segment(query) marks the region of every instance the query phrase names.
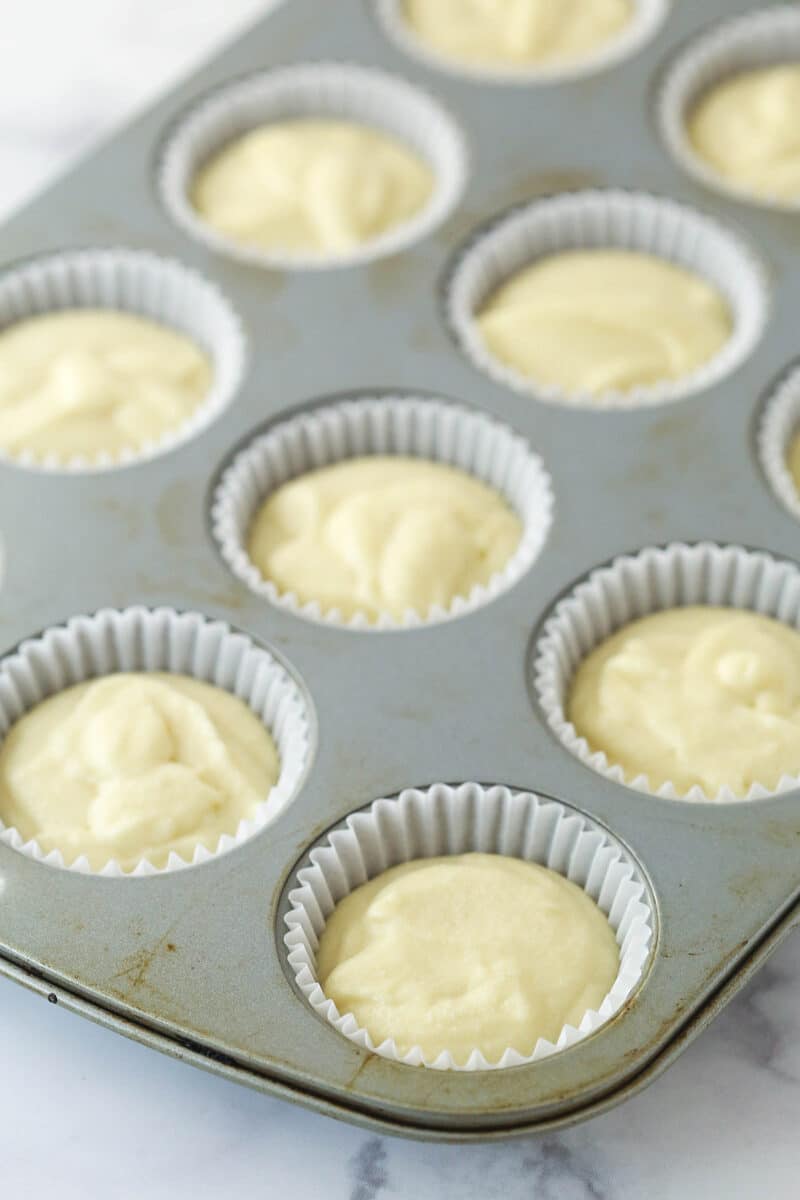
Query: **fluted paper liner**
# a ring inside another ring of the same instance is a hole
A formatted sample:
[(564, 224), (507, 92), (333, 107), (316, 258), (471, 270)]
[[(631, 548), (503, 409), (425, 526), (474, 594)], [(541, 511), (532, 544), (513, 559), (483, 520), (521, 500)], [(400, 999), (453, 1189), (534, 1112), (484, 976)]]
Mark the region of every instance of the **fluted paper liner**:
[(0, 449), (0, 458), (23, 467), (53, 471), (94, 472), (115, 469), (158, 456), (186, 442), (216, 419), (234, 398), (246, 367), (246, 345), (242, 326), (232, 306), (214, 284), (177, 261), (147, 252), (121, 248), (75, 250), (33, 258), (0, 274), (0, 329), (30, 317), (76, 308), (95, 308), (115, 310), (149, 319), (185, 335), (210, 357), (212, 370), (211, 389), (186, 422), (143, 447), (126, 449), (119, 457), (104, 454), (91, 459), (76, 456), (64, 462), (55, 456), (40, 457), (27, 452), (13, 455)]
[[(394, 254), (426, 236), (446, 219), (459, 201), (466, 182), (468, 163), (466, 142), (456, 122), (438, 102), (418, 87), (384, 72), (348, 63), (318, 62), (265, 71), (224, 86), (199, 103), (176, 126), (166, 142), (159, 169), (159, 186), (164, 206), (185, 232), (221, 254), (266, 268), (293, 269), (320, 269), (364, 263)], [(434, 173), (434, 189), (425, 206), (409, 219), (343, 254), (308, 254), (249, 246), (217, 231), (194, 209), (189, 194), (193, 179), (202, 165), (233, 139), (264, 123), (301, 117), (347, 119), (387, 133), (420, 155)]]
[(687, 120), (696, 102), (716, 84), (739, 72), (800, 60), (800, 9), (794, 4), (755, 9), (747, 14), (723, 21), (693, 39), (676, 57), (664, 76), (656, 101), (656, 115), (664, 141), (679, 165), (690, 175), (703, 184), (735, 200), (779, 210), (800, 211), (800, 196), (793, 200), (759, 193), (721, 174), (694, 149), (687, 133)]
[(764, 410), (758, 433), (758, 448), (761, 465), (776, 496), (784, 506), (796, 519), (800, 520), (800, 493), (788, 467), (787, 456), (793, 436), (800, 434), (800, 366), (795, 366), (784, 377), (768, 400)]
[[(626, 409), (675, 401), (712, 387), (741, 364), (761, 337), (767, 318), (768, 298), (765, 272), (748, 243), (712, 218), (676, 202), (645, 193), (616, 190), (588, 190), (535, 201), (499, 219), (487, 232), (479, 234), (460, 256), (446, 286), (447, 319), (459, 343), (472, 362), (499, 383), (549, 402), (593, 408)], [(717, 289), (729, 307), (733, 327), (727, 342), (710, 360), (682, 378), (595, 396), (542, 384), (498, 360), (486, 347), (475, 317), (491, 294), (514, 274), (546, 256), (577, 249), (618, 249), (651, 254), (695, 273)]]
[[(396, 798), (378, 800), (365, 810), (351, 815), (311, 850), (308, 864), (298, 870), (285, 919), (284, 942), (290, 967), (298, 987), (314, 1011), (360, 1047), (407, 1065), (449, 1070), (503, 1069), (539, 1060), (574, 1045), (596, 1031), (619, 1011), (640, 983), (649, 958), (655, 920), (647, 888), (631, 855), (591, 819), (561, 804), (499, 786), (485, 788), (473, 782), (455, 788), (439, 783), (425, 790), (406, 789)], [(555, 1042), (540, 1039), (531, 1055), (523, 1056), (510, 1046), (496, 1063), (489, 1063), (477, 1048), (461, 1066), (446, 1051), (430, 1062), (418, 1046), (402, 1056), (391, 1039), (376, 1046), (352, 1013), (340, 1014), (334, 1002), (326, 997), (316, 975), (316, 954), (323, 929), (336, 904), (357, 887), (396, 864), (422, 858), (461, 854), (475, 851), (505, 855), (548, 866), (583, 888), (608, 918), (621, 952), (618, 976), (598, 1010), (588, 1010), (577, 1028), (566, 1024)]]
[[(332, 403), (287, 419), (254, 440), (234, 459), (217, 486), (212, 505), (212, 528), (222, 554), (233, 573), (253, 591), (279, 606), (311, 620), (363, 630), (387, 630), (440, 622), (472, 612), (515, 584), (540, 553), (552, 520), (553, 499), (549, 478), (542, 464), (523, 438), (484, 414), (441, 401), (425, 398), (384, 396)], [(264, 578), (247, 553), (246, 540), (253, 518), (266, 497), (282, 484), (307, 472), (352, 457), (372, 454), (409, 456), (441, 462), (469, 473), (503, 495), (524, 523), (521, 543), (506, 565), (484, 586), (477, 584), (467, 596), (456, 597), (447, 609), (435, 605), (425, 614), (409, 611), (400, 624), (388, 613), (372, 624), (363, 612), (345, 622), (337, 610), (322, 610), (317, 602), (301, 604), (292, 592), (280, 592), (272, 581)]]
[(709, 543), (690, 545), (678, 543), (662, 548), (646, 548), (637, 554), (618, 557), (609, 565), (596, 569), (556, 606), (536, 645), (533, 668), (534, 688), (548, 724), (564, 746), (583, 763), (605, 777), (631, 788), (671, 799), (720, 803), (760, 799), (800, 787), (800, 779), (785, 774), (773, 790), (756, 783), (743, 797), (726, 787), (710, 797), (697, 785), (682, 794), (669, 780), (657, 789), (651, 788), (646, 774), (630, 778), (601, 751), (592, 751), (586, 739), (580, 736), (566, 714), (569, 691), (578, 666), (594, 648), (623, 626), (658, 611), (689, 605), (708, 605), (750, 610), (781, 621), (800, 630), (800, 571), (793, 563), (735, 546), (720, 546)]
[(375, 0), (376, 15), (388, 37), (405, 52), (430, 67), (480, 83), (528, 85), (565, 82), (605, 70), (636, 54), (656, 35), (669, 10), (669, 0), (634, 0), (634, 10), (630, 21), (615, 34), (580, 56), (518, 66), (464, 62), (438, 51), (417, 34), (403, 16), (403, 0)]
[(307, 705), (297, 684), (274, 656), (223, 622), (167, 608), (134, 607), (123, 610), (104, 609), (91, 616), (78, 616), (26, 642), (0, 662), (0, 740), (20, 717), (46, 698), (73, 685), (117, 672), (160, 671), (186, 675), (222, 688), (244, 701), (270, 731), (279, 753), (279, 779), (251, 818), (242, 820), (233, 835), (222, 835), (214, 852), (198, 844), (190, 863), (173, 851), (163, 869), (142, 858), (133, 871), (125, 872), (114, 859), (96, 872), (83, 856), (68, 865), (58, 850), (45, 854), (34, 839), (25, 842), (17, 829), (0, 824), (0, 841), (25, 855), (54, 867), (113, 877), (150, 875), (198, 865), (241, 844), (270, 824), (292, 800), (299, 789), (310, 755), (310, 731)]

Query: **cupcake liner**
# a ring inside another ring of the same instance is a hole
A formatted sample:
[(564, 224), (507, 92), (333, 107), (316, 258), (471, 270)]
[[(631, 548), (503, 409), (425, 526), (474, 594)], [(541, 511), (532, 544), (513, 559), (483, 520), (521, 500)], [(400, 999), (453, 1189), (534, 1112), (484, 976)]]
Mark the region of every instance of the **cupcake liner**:
[(28, 468), (59, 472), (96, 472), (116, 469), (159, 456), (190, 440), (218, 417), (232, 401), (244, 375), (247, 354), (243, 328), (232, 306), (214, 284), (179, 262), (147, 252), (119, 248), (89, 249), (36, 257), (0, 274), (0, 329), (27, 318), (73, 308), (96, 308), (117, 310), (150, 319), (187, 336), (212, 359), (213, 376), (210, 391), (187, 422), (140, 449), (130, 448), (116, 458), (106, 454), (90, 461), (78, 456), (63, 462), (54, 456), (39, 457), (27, 452), (15, 456), (0, 449), (0, 460)]
[(387, 36), (403, 51), (430, 67), (477, 82), (526, 85), (563, 82), (600, 72), (636, 54), (656, 35), (670, 9), (669, 0), (634, 0), (634, 12), (630, 22), (616, 34), (590, 52), (575, 59), (530, 64), (516, 68), (499, 65), (461, 62), (438, 51), (416, 35), (403, 16), (403, 0), (376, 0), (375, 13)]
[(125, 871), (112, 859), (99, 871), (93, 870), (84, 856), (68, 865), (58, 850), (45, 854), (34, 839), (25, 841), (17, 829), (0, 824), (0, 841), (34, 860), (80, 873), (116, 877), (146, 876), (199, 865), (240, 845), (274, 821), (296, 795), (310, 759), (311, 739), (309, 709), (296, 682), (271, 654), (223, 622), (167, 608), (133, 607), (123, 610), (104, 609), (91, 616), (79, 616), (22, 643), (15, 652), (0, 661), (0, 741), (15, 722), (44, 699), (77, 683), (119, 672), (158, 671), (183, 674), (220, 687), (243, 700), (271, 732), (280, 757), (279, 779), (252, 818), (242, 820), (234, 835), (222, 835), (215, 852), (198, 845), (190, 863), (172, 851), (165, 868), (156, 868), (144, 857), (131, 872)]
[[(616, 190), (588, 190), (536, 201), (501, 218), (486, 232), (479, 234), (458, 259), (446, 286), (447, 319), (461, 347), (476, 366), (502, 384), (547, 402), (598, 409), (629, 409), (675, 401), (707, 389), (735, 370), (754, 348), (764, 330), (768, 309), (767, 274), (747, 242), (709, 217), (673, 201), (645, 193)], [(563, 251), (592, 248), (629, 250), (653, 255), (697, 273), (719, 291), (731, 309), (733, 328), (728, 341), (712, 359), (681, 379), (595, 396), (540, 384), (499, 361), (487, 350), (473, 316), (499, 285), (536, 260)]]
[(656, 790), (650, 787), (646, 774), (628, 780), (621, 767), (610, 762), (602, 751), (593, 752), (566, 716), (568, 693), (577, 667), (595, 647), (620, 628), (652, 613), (681, 606), (706, 605), (752, 610), (800, 630), (800, 571), (795, 564), (736, 546), (720, 546), (710, 543), (691, 545), (676, 543), (663, 548), (647, 548), (634, 555), (619, 556), (609, 565), (596, 569), (559, 602), (546, 622), (534, 651), (533, 678), (535, 692), (547, 723), (565, 748), (587, 766), (610, 780), (634, 789), (674, 800), (722, 803), (761, 799), (800, 787), (800, 778), (784, 775), (774, 790), (754, 784), (745, 796), (737, 796), (727, 787), (710, 797), (697, 785), (683, 794), (669, 781)]
[[(405, 789), (397, 798), (376, 800), (368, 809), (353, 814), (312, 848), (304, 866), (296, 872), (284, 921), (288, 964), (298, 987), (315, 1012), (360, 1047), (403, 1064), (446, 1070), (481, 1070), (502, 1069), (536, 1061), (576, 1044), (596, 1031), (620, 1009), (644, 977), (655, 927), (655, 912), (640, 872), (631, 855), (590, 819), (557, 802), (498, 786), (486, 788), (471, 782), (455, 788), (439, 783), (425, 790)], [(430, 1062), (418, 1046), (402, 1056), (391, 1039), (376, 1046), (352, 1013), (340, 1014), (334, 1002), (326, 997), (316, 975), (316, 953), (324, 926), (337, 903), (360, 885), (400, 862), (471, 852), (495, 853), (545, 865), (582, 887), (608, 917), (621, 951), (618, 977), (598, 1010), (588, 1010), (577, 1027), (565, 1025), (555, 1043), (540, 1038), (532, 1054), (524, 1057), (511, 1047), (493, 1064), (476, 1048), (465, 1065), (458, 1065), (446, 1050)]]
[[(214, 494), (211, 517), (213, 532), (228, 567), (250, 589), (280, 607), (314, 621), (368, 631), (396, 629), (441, 622), (475, 610), (515, 584), (534, 562), (545, 542), (552, 519), (553, 500), (550, 481), (540, 459), (520, 436), (486, 416), (443, 401), (412, 397), (378, 397), (332, 403), (291, 418), (271, 428), (242, 450), (225, 472)], [(404, 455), (441, 462), (463, 470), (502, 494), (524, 522), (522, 541), (506, 565), (486, 586), (476, 585), (468, 596), (454, 598), (448, 610), (434, 605), (426, 615), (409, 611), (401, 624), (387, 613), (373, 624), (363, 612), (345, 621), (336, 609), (323, 611), (316, 602), (301, 604), (293, 593), (282, 593), (263, 576), (247, 554), (246, 541), (251, 522), (266, 496), (284, 483), (307, 472), (352, 457), (374, 454)]]
[(694, 150), (687, 135), (686, 120), (695, 103), (709, 88), (736, 73), (800, 59), (800, 10), (795, 4), (763, 8), (718, 24), (696, 38), (677, 55), (664, 77), (656, 100), (656, 113), (663, 139), (674, 158), (686, 172), (704, 185), (736, 200), (759, 206), (788, 211), (800, 211), (800, 197), (793, 201), (759, 194), (722, 176)]
[[(159, 187), (166, 209), (185, 232), (221, 254), (262, 267), (285, 269), (320, 269), (366, 263), (396, 253), (424, 237), (444, 221), (457, 204), (465, 186), (468, 168), (466, 142), (457, 124), (437, 100), (400, 78), (349, 63), (309, 63), (261, 73), (222, 87), (196, 106), (175, 128), (165, 146), (159, 170)], [(244, 245), (216, 231), (194, 210), (188, 195), (192, 180), (203, 163), (234, 138), (263, 123), (297, 117), (333, 117), (357, 122), (393, 135), (425, 160), (435, 175), (434, 193), (423, 209), (412, 218), (343, 255), (294, 254)]]
[(762, 468), (776, 496), (784, 506), (796, 519), (800, 520), (800, 494), (787, 465), (787, 455), (793, 435), (800, 433), (800, 366), (795, 366), (783, 378), (768, 400), (758, 432), (758, 450)]

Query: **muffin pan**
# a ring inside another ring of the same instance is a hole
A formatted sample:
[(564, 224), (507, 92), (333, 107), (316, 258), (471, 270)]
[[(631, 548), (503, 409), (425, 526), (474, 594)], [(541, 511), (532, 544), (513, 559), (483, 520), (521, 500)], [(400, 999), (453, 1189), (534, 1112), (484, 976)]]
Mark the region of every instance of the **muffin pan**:
[[(291, 800), (267, 827), (228, 852), (183, 870), (114, 879), (57, 868), (0, 843), (0, 969), (49, 998), (166, 1052), (255, 1087), (385, 1131), (430, 1138), (485, 1139), (551, 1127), (595, 1114), (635, 1091), (665, 1067), (735, 991), (798, 919), (798, 791), (733, 804), (687, 803), (635, 790), (586, 766), (549, 729), (533, 680), (538, 641), (560, 598), (598, 567), (645, 547), (709, 542), (763, 552), (790, 565), (800, 544), (798, 519), (779, 502), (759, 464), (757, 433), (764, 402), (799, 352), (800, 242), (794, 217), (727, 198), (685, 173), (660, 140), (654, 107), (660, 75), (703, 26), (752, 7), (741, 0), (674, 6), (653, 38), (611, 69), (560, 83), (510, 87), (435, 69), (391, 40), (367, 0), (291, 0), (273, 11), (213, 61), (14, 217), (0, 232), (3, 271), (39, 255), (123, 246), (178, 260), (212, 283), (241, 320), (250, 353), (239, 385), (215, 417), (160, 455), (102, 471), (36, 471), (21, 463), (0, 462), (0, 649), (4, 656), (42, 631), (106, 609), (166, 607), (226, 623), (269, 651), (295, 681), (308, 711), (308, 761)], [(611, 1019), (584, 1039), (539, 1061), (495, 1071), (436, 1071), (372, 1055), (316, 1013), (294, 980), (284, 939), (290, 894), (313, 846), (353, 812), (408, 789), (473, 781), (552, 799), (607, 833), (634, 863), (653, 913), (653, 939), (641, 982)], [(512, 585), (449, 621), (371, 633), (310, 620), (250, 589), (227, 565), (212, 534), (212, 503), (225, 470), (255, 437), (301, 411), (339, 401), (385, 395), (456, 403), (515, 431), (542, 461), (554, 491), (552, 522), (538, 553)], [(543, 403), (476, 368), (449, 329), (446, 293), (454, 268), (480, 229), (516, 206), (565, 192), (603, 189), (646, 191), (700, 211), (744, 238), (765, 270), (764, 328), (731, 371), (673, 403), (611, 411)], [(401, 76), (439, 101), (465, 134), (470, 150), (464, 193), (446, 220), (390, 257), (329, 270), (273, 269), (239, 260), (195, 237), (169, 214), (158, 183), (165, 145), (189, 113), (216, 90), (255, 72), (322, 60), (354, 63)]]

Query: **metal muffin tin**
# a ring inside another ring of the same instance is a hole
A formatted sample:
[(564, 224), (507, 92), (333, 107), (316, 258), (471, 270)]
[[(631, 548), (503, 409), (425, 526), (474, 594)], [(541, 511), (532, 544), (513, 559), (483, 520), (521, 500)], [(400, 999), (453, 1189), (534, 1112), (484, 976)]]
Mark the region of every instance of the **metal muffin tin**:
[[(799, 527), (773, 496), (758, 467), (753, 434), (762, 396), (799, 351), (800, 243), (796, 217), (726, 200), (685, 176), (659, 141), (650, 105), (658, 74), (678, 46), (709, 21), (751, 8), (750, 0), (676, 4), (652, 43), (610, 71), (557, 85), (504, 87), (438, 72), (403, 54), (385, 35), (365, 0), (290, 0), (14, 217), (0, 232), (2, 263), (75, 246), (125, 244), (175, 256), (217, 282), (243, 317), (252, 353), (240, 394), (213, 424), (163, 457), (103, 473), (49, 473), (0, 464), (0, 532), (5, 556), (0, 601), (0, 649), (71, 616), (109, 606), (166, 604), (223, 618), (281, 656), (307, 689), (318, 721), (313, 762), (300, 795), (262, 835), (198, 868), (128, 881), (52, 869), (0, 845), (0, 969), (57, 1002), (187, 1061), (327, 1113), (391, 1132), (427, 1138), (484, 1139), (558, 1126), (600, 1111), (640, 1088), (677, 1055), (798, 920), (798, 794), (727, 806), (680, 803), (637, 793), (590, 772), (559, 745), (538, 714), (527, 685), (531, 642), (554, 601), (580, 577), (618, 553), (675, 540), (729, 542), (796, 557)], [(542, 1062), (501, 1072), (451, 1073), (407, 1067), (367, 1054), (319, 1020), (294, 989), (283, 966), (282, 913), (286, 886), (311, 843), (353, 810), (405, 787), (473, 779), (537, 791), (589, 813), (632, 849), (653, 887), (658, 919), (655, 951), (643, 985), (611, 1023), (579, 1045)], [(530, 440), (554, 480), (555, 520), (543, 552), (520, 582), (484, 608), (442, 625), (367, 635), (301, 620), (246, 590), (226, 569), (208, 531), (209, 495), (223, 465), (253, 431), (296, 409), (339, 395), (384, 391), (440, 395), (494, 414)], [(700, 395), (661, 408), (599, 413), (543, 404), (494, 383), (463, 357), (445, 326), (440, 289), (454, 255), (476, 226), (521, 201), (579, 186), (637, 187), (686, 201), (745, 231), (771, 270), (772, 304), (766, 335), (737, 372)], [(217, 256), (178, 230), (164, 211), (154, 182), (160, 144), (176, 118), (209, 89), (253, 70), (314, 58), (356, 61), (405, 75), (443, 100), (472, 143), (470, 178), (461, 205), (440, 230), (391, 259), (330, 271), (272, 272)]]

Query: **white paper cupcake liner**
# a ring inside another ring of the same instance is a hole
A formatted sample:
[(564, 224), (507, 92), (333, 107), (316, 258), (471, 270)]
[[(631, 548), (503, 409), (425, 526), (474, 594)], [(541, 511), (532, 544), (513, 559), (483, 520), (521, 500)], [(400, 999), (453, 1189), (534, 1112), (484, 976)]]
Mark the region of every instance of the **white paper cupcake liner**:
[(669, 781), (654, 790), (644, 774), (631, 779), (601, 751), (592, 751), (585, 738), (581, 737), (566, 715), (569, 690), (578, 666), (593, 649), (621, 627), (657, 611), (692, 605), (708, 605), (750, 610), (781, 621), (800, 631), (800, 570), (791, 562), (778, 560), (765, 553), (707, 543), (692, 545), (676, 543), (663, 548), (647, 548), (636, 554), (618, 557), (609, 565), (596, 569), (558, 604), (547, 621), (534, 650), (533, 677), (535, 691), (548, 724), (562, 744), (585, 765), (609, 779), (633, 789), (675, 800), (722, 803), (761, 799), (800, 787), (800, 778), (784, 775), (773, 790), (754, 784), (745, 796), (737, 796), (727, 787), (710, 797), (697, 786), (683, 794)]
[(670, 8), (669, 0), (635, 0), (633, 15), (629, 23), (616, 34), (585, 55), (571, 59), (530, 64), (519, 67), (463, 62), (439, 52), (416, 34), (403, 16), (403, 0), (376, 0), (375, 13), (386, 34), (401, 50), (430, 67), (480, 83), (531, 85), (562, 82), (576, 79), (605, 70), (638, 53), (658, 32)]
[(788, 468), (787, 456), (793, 436), (800, 433), (800, 366), (795, 366), (783, 378), (768, 400), (765, 407), (758, 434), (758, 450), (762, 468), (776, 496), (784, 506), (796, 519), (800, 520), (800, 493)]
[(281, 664), (244, 634), (233, 632), (225, 622), (163, 608), (132, 607), (121, 611), (106, 608), (91, 616), (79, 616), (21, 644), (15, 652), (0, 661), (0, 741), (15, 722), (44, 699), (77, 683), (119, 672), (160, 671), (187, 675), (225, 689), (245, 702), (270, 731), (279, 753), (280, 777), (251, 819), (242, 820), (234, 834), (222, 836), (214, 852), (198, 845), (190, 863), (173, 851), (165, 868), (157, 868), (143, 858), (133, 871), (124, 871), (114, 859), (96, 872), (83, 856), (68, 865), (58, 850), (45, 854), (34, 839), (25, 841), (17, 829), (0, 824), (0, 841), (34, 860), (81, 873), (115, 877), (145, 876), (202, 864), (250, 839), (275, 820), (297, 794), (310, 759), (311, 739), (309, 710), (298, 685)]
[(666, 145), (680, 166), (690, 175), (706, 186), (737, 200), (764, 207), (792, 211), (800, 211), (800, 195), (795, 201), (760, 194), (723, 176), (694, 150), (687, 134), (686, 121), (695, 103), (707, 90), (727, 77), (743, 71), (800, 60), (800, 9), (796, 4), (762, 8), (718, 24), (696, 38), (678, 54), (665, 75), (657, 97), (656, 108), (658, 122)]
[[(707, 389), (735, 370), (754, 348), (764, 329), (768, 311), (767, 276), (759, 260), (744, 240), (709, 217), (673, 201), (645, 193), (616, 190), (588, 190), (538, 200), (500, 219), (463, 252), (449, 278), (446, 294), (447, 317), (459, 344), (475, 365), (502, 384), (547, 402), (592, 408), (629, 409), (675, 401)], [(501, 283), (538, 259), (572, 249), (624, 249), (656, 256), (698, 274), (720, 292), (730, 308), (733, 326), (731, 335), (719, 352), (695, 371), (680, 379), (594, 396), (543, 385), (499, 361), (487, 349), (474, 316)]]
[[(468, 166), (467, 144), (457, 124), (436, 99), (403, 80), (375, 70), (344, 63), (309, 63), (261, 73), (225, 86), (200, 103), (175, 128), (164, 149), (159, 170), (159, 186), (166, 209), (185, 232), (221, 254), (262, 267), (285, 269), (322, 269), (365, 263), (396, 253), (424, 237), (444, 221), (458, 203), (466, 182)], [(344, 254), (326, 255), (283, 252), (245, 245), (216, 231), (193, 209), (188, 193), (198, 169), (228, 142), (256, 126), (273, 121), (302, 117), (330, 117), (354, 121), (387, 132), (418, 153), (432, 169), (435, 177), (434, 191), (425, 207), (412, 218)]]
[[(618, 1012), (637, 987), (648, 963), (656, 918), (639, 869), (627, 851), (587, 817), (556, 802), (497, 786), (486, 789), (473, 782), (456, 788), (439, 783), (425, 790), (406, 789), (397, 798), (377, 800), (368, 809), (352, 814), (310, 851), (309, 864), (298, 870), (285, 917), (287, 961), (300, 990), (316, 1013), (361, 1048), (405, 1064), (444, 1070), (484, 1070), (509, 1068), (543, 1059), (588, 1037)], [(323, 929), (336, 904), (356, 888), (394, 865), (416, 859), (462, 854), (474, 851), (510, 856), (550, 867), (584, 889), (608, 918), (620, 949), (619, 975), (598, 1010), (588, 1010), (577, 1027), (565, 1025), (554, 1043), (542, 1038), (528, 1057), (509, 1047), (497, 1062), (488, 1062), (477, 1048), (462, 1066), (447, 1051), (428, 1061), (418, 1046), (402, 1056), (391, 1039), (376, 1046), (352, 1013), (340, 1014), (334, 1002), (326, 997), (316, 974), (316, 954)]]
[(0, 274), (0, 329), (27, 318), (73, 308), (97, 308), (120, 311), (147, 318), (185, 335), (210, 356), (213, 374), (210, 390), (188, 421), (145, 446), (126, 450), (118, 458), (107, 454), (88, 460), (79, 456), (63, 461), (53, 456), (39, 457), (27, 452), (16, 455), (0, 450), (0, 459), (28, 468), (65, 472), (95, 472), (115, 469), (156, 457), (186, 442), (215, 420), (232, 401), (244, 375), (247, 354), (243, 328), (234, 309), (215, 285), (175, 260), (159, 257), (152, 253), (121, 248), (92, 248), (36, 257)]
[[(550, 481), (542, 463), (522, 437), (483, 414), (441, 401), (414, 397), (376, 397), (332, 403), (288, 419), (259, 436), (238, 454), (223, 476), (214, 494), (211, 517), (213, 532), (227, 565), (251, 590), (279, 606), (314, 621), (368, 631), (406, 628), (449, 620), (481, 607), (515, 584), (534, 562), (545, 542), (552, 519), (553, 499)], [(476, 585), (468, 596), (455, 598), (449, 608), (434, 606), (426, 615), (409, 611), (400, 623), (387, 613), (374, 623), (362, 612), (345, 621), (337, 610), (322, 610), (316, 602), (301, 604), (292, 592), (279, 592), (274, 583), (264, 578), (247, 554), (246, 539), (254, 516), (267, 495), (286, 482), (309, 471), (358, 455), (408, 455), (447, 464), (469, 473), (502, 495), (523, 521), (523, 536), (515, 553), (486, 586)]]

